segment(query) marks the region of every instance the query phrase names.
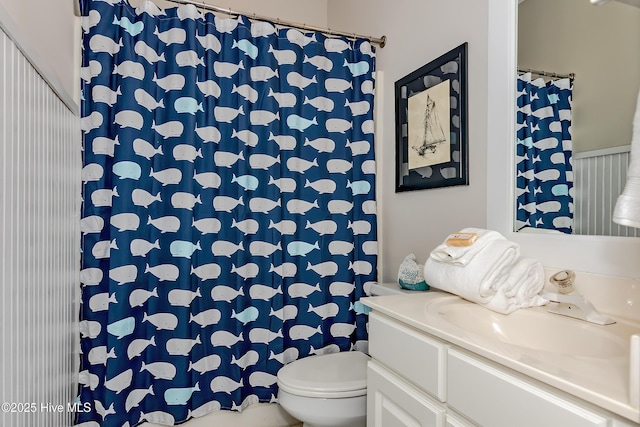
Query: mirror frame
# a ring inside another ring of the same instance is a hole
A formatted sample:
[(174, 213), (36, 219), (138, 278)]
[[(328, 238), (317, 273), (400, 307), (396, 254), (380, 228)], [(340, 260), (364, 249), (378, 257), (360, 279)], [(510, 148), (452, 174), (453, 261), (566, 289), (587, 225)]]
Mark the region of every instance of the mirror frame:
[(487, 162), (487, 228), (499, 231), (508, 239), (520, 244), (522, 255), (539, 259), (545, 267), (574, 270), (607, 275), (640, 278), (640, 239), (631, 237), (589, 236), (515, 232), (515, 197), (515, 169), (514, 158), (516, 80), (517, 58), (517, 18), (518, 0), (488, 0), (488, 95), (487, 105), (488, 117)]

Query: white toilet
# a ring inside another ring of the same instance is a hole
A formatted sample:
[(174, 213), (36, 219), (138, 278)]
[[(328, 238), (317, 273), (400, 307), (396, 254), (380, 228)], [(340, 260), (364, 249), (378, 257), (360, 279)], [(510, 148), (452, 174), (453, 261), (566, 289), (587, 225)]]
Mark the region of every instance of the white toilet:
[[(302, 358), (285, 366), (277, 373), (277, 382), (279, 387), (278, 400), (282, 408), (291, 415), (304, 423), (302, 427), (366, 427), (366, 372), (369, 356), (359, 351), (350, 351)], [(364, 288), (367, 295), (387, 295), (408, 292), (400, 289), (397, 284), (370, 284)]]
[(366, 369), (369, 356), (359, 351), (350, 351), (302, 358), (285, 366), (277, 373), (277, 382), (279, 387), (278, 400), (283, 409), (294, 417), (303, 422), (303, 427), (366, 427)]

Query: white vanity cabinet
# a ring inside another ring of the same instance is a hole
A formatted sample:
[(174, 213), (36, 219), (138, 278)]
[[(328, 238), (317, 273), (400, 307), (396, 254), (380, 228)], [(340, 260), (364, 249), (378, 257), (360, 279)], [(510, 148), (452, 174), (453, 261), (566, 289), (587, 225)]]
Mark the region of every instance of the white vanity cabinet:
[(476, 427), (636, 427), (640, 425), (621, 421), (619, 417), (612, 418), (607, 412), (599, 408), (438, 338), (391, 317), (378, 312), (374, 309), (369, 318), (369, 352), (373, 359), (369, 362), (368, 373), (367, 427)]
[(448, 412), (446, 404), (446, 367), (447, 345), (443, 342), (385, 316), (372, 312), (369, 319), (369, 351), (372, 358), (368, 365), (367, 378), (367, 427), (470, 427), (475, 426)]
[(467, 421), (457, 417), (455, 414), (449, 413), (446, 415), (445, 426), (448, 427), (474, 427), (472, 426), (474, 425)]
[(408, 382), (384, 367), (375, 361), (370, 361), (367, 372), (368, 392), (367, 398), (368, 406), (368, 427), (422, 427), (443, 426), (445, 418), (445, 408), (439, 403)]

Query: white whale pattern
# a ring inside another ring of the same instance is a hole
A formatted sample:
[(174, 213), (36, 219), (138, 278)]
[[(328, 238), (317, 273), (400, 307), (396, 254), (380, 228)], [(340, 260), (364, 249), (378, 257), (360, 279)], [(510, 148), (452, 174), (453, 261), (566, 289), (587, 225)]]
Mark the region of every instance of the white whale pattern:
[[(326, 36), (312, 31), (296, 30), (246, 16), (217, 17), (195, 5), (161, 8), (146, 0), (134, 9), (127, 0), (81, 1), (83, 44), (81, 70), (82, 187), (81, 238), (80, 370), (78, 403), (90, 403), (91, 411), (76, 414), (80, 426), (126, 427), (146, 422), (173, 426), (224, 408), (239, 411), (256, 402), (275, 402), (278, 368), (308, 355), (367, 349), (367, 315), (355, 309), (367, 283), (376, 281), (377, 252), (374, 124), (375, 52), (369, 41)], [(558, 187), (557, 194), (570, 190)]]
[(131, 307), (140, 307), (144, 305), (144, 303), (152, 297), (158, 297), (157, 286), (152, 291), (148, 291), (144, 289), (137, 289), (132, 292), (129, 296), (129, 302)]
[[(278, 104), (280, 108), (290, 107), (294, 107), (299, 99), (293, 93), (285, 92), (274, 92), (273, 88), (269, 88), (268, 96), (274, 98)], [(282, 150), (282, 145), (281, 148)]]
[(146, 364), (143, 360), (140, 372), (145, 371), (145, 370), (152, 374), (156, 379), (160, 378), (168, 380), (172, 380), (175, 376), (177, 372), (175, 366), (170, 363), (166, 362), (157, 362)]
[(99, 346), (93, 348), (89, 351), (88, 358), (90, 364), (106, 364), (107, 360), (111, 358), (115, 358), (117, 357), (115, 353), (115, 347), (107, 351), (107, 346)]
[[(138, 406), (147, 395), (154, 395), (153, 389), (153, 385), (150, 385), (148, 389), (136, 389), (130, 392), (127, 397), (125, 404), (125, 408), (128, 412), (133, 408)], [(164, 378), (159, 376), (157, 378)]]
[(165, 54), (163, 53), (159, 55), (155, 49), (145, 43), (144, 41), (140, 40), (135, 44), (134, 49), (137, 54), (149, 62), (149, 64), (153, 64), (157, 62), (166, 62)]
[(161, 145), (157, 148), (154, 147), (154, 145), (140, 138), (136, 138), (133, 143), (133, 149), (136, 154), (149, 160), (156, 155), (164, 155), (163, 150)]
[[(572, 87), (567, 79), (556, 79), (542, 84), (528, 72), (517, 77), (517, 103), (518, 107), (517, 132), (518, 152), (517, 175), (517, 204), (516, 220), (518, 230), (525, 227), (549, 229), (571, 234), (573, 229), (574, 203), (574, 185), (571, 140), (571, 109)], [(447, 170), (443, 169), (438, 172), (446, 179), (456, 178), (459, 174), (456, 168)], [(449, 73), (456, 71), (455, 62), (446, 65)]]
[(83, 234), (96, 233), (100, 233), (103, 229), (105, 224), (103, 218), (97, 215), (91, 215), (93, 216), (86, 217), (82, 219), (80, 224), (80, 228)]
[(294, 320), (298, 315), (298, 307), (292, 304), (289, 304), (277, 310), (271, 308), (270, 315), (278, 318), (283, 321), (290, 320)]
[(219, 355), (214, 354), (212, 355), (206, 356), (199, 360), (195, 362), (189, 362), (189, 366), (188, 371), (193, 370), (197, 371), (201, 374), (214, 370), (218, 369), (221, 364), (221, 359)]

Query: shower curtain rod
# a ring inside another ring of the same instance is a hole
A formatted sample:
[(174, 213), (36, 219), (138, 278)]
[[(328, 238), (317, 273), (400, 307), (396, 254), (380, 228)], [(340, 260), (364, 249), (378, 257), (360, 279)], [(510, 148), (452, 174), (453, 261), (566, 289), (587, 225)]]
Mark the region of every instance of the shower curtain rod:
[(537, 70), (528, 68), (522, 68), (518, 67), (518, 73), (525, 73), (527, 72), (541, 76), (548, 77), (564, 78), (568, 78), (575, 81), (575, 73), (569, 73), (565, 74), (545, 71), (541, 70)]
[(316, 31), (330, 35), (342, 36), (352, 38), (362, 38), (378, 45), (383, 49), (386, 44), (386, 35), (378, 38), (339, 31), (331, 30), (331, 29), (302, 24), (290, 21), (282, 20), (252, 13), (246, 13), (229, 9), (225, 9), (217, 6), (207, 4), (202, 1), (198, 2), (189, 0), (166, 0), (170, 2), (181, 4), (190, 4), (200, 8), (216, 12), (220, 12), (230, 15), (242, 15), (253, 19), (272, 22), (278, 25), (282, 25), (299, 29), (311, 31)]

